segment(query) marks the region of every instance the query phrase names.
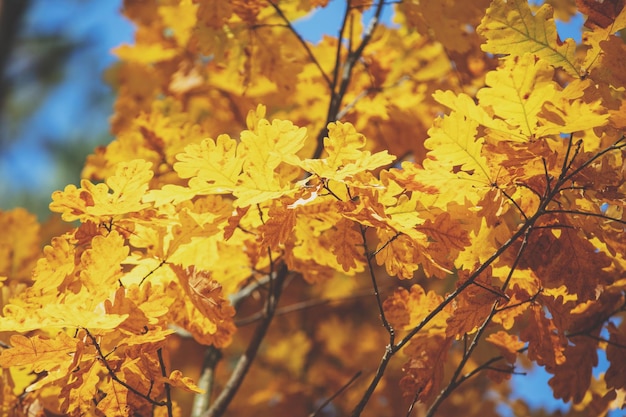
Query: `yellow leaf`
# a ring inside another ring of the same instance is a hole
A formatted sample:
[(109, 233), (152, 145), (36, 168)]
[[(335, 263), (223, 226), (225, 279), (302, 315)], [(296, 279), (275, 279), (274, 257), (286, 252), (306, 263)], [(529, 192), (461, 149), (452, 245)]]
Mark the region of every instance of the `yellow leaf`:
[(502, 330), (490, 335), (485, 339), (489, 342), (495, 345), (500, 351), (504, 357), (507, 362), (511, 363), (515, 363), (518, 354), (520, 349), (524, 347), (525, 343), (520, 340), (516, 335), (512, 335)]
[(553, 66), (562, 68), (573, 77), (579, 78), (579, 65), (575, 56), (576, 44), (571, 38), (562, 43), (559, 42), (555, 23), (552, 17), (553, 11), (551, 5), (545, 4), (533, 15), (526, 0), (494, 0), (491, 4), (477, 29), (478, 33), (486, 38), (487, 42), (480, 47), (483, 51), (495, 54), (503, 54), (515, 56), (522, 56), (527, 53), (534, 54)]
[(178, 52), (176, 49), (168, 48), (164, 48), (162, 44), (152, 43), (153, 44), (122, 45), (112, 50), (112, 52), (123, 61), (140, 63), (141, 64), (152, 64), (169, 60), (176, 56)]
[(291, 235), (296, 222), (296, 211), (293, 209), (287, 208), (280, 206), (272, 206), (268, 213), (269, 218), (261, 227), (260, 229), (262, 233), (263, 244), (269, 246), (272, 250), (277, 250), (281, 244), (284, 244)]
[(93, 360), (90, 366), (83, 368), (75, 368), (62, 386), (59, 398), (62, 399), (61, 408), (68, 415), (89, 415), (93, 407), (93, 399), (97, 397), (99, 389), (98, 384), (101, 380), (105, 369), (101, 362), (97, 360)]
[(61, 328), (78, 328), (101, 329), (106, 330), (115, 328), (126, 319), (128, 315), (106, 314), (101, 310), (84, 307), (90, 302), (94, 302), (86, 296), (81, 294), (73, 296), (66, 296), (66, 304), (47, 304), (42, 307), (31, 306), (27, 308), (14, 304), (8, 304), (4, 306), (0, 320), (0, 331), (11, 331), (26, 332), (37, 329), (52, 327)]
[[(570, 133), (578, 131), (582, 131), (605, 125), (609, 122), (609, 115), (608, 110), (598, 95), (594, 97), (593, 92), (594, 88), (591, 80), (588, 79), (583, 81), (579, 80), (575, 80), (571, 83), (552, 100), (546, 100), (542, 112), (538, 115), (544, 124), (536, 130), (538, 135), (545, 135), (565, 133)], [(586, 151), (596, 150), (589, 146), (585, 146)], [(588, 145), (587, 141), (584, 145)]]
[(33, 214), (28, 213), (25, 209), (18, 208), (13, 210), (4, 212), (0, 209), (0, 230), (2, 230), (0, 237), (0, 275), (6, 275), (16, 280), (23, 279), (29, 279), (35, 261), (39, 254), (40, 243), (39, 242), (39, 234), (40, 228), (36, 218)]
[(91, 243), (92, 247), (83, 252), (80, 259), (80, 283), (94, 296), (101, 294), (107, 296), (115, 290), (122, 275), (121, 264), (126, 258), (129, 252), (129, 247), (125, 245), (124, 239), (118, 232), (114, 230), (106, 236), (95, 236)]
[(183, 153), (177, 155), (178, 162), (174, 164), (174, 168), (181, 178), (189, 178), (196, 177), (205, 184), (204, 194), (215, 193), (228, 193), (234, 189), (243, 164), (242, 159), (235, 140), (226, 135), (219, 135), (216, 141), (209, 138), (204, 140), (199, 144), (188, 145)]
[(396, 234), (385, 229), (376, 229), (380, 242), (377, 248), (376, 255), (376, 260), (379, 265), (385, 265), (387, 273), (391, 276), (397, 276), (401, 279), (411, 279), (415, 271), (419, 269), (417, 249), (411, 239), (405, 235), (396, 236)]
[(505, 140), (509, 140), (518, 142), (528, 140), (517, 129), (513, 129), (501, 119), (493, 117), (483, 106), (490, 104), (481, 102), (479, 107), (468, 94), (461, 93), (457, 96), (451, 91), (445, 91), (437, 90), (433, 95), (434, 99), (441, 104), (462, 115), (466, 118), (490, 129), (492, 138), (496, 132), (498, 138)]
[(172, 386), (183, 390), (183, 391), (201, 394), (205, 392), (197, 386), (191, 378), (183, 376), (182, 372), (179, 370), (173, 370), (170, 375), (166, 382)]
[(74, 246), (69, 242), (68, 237), (63, 236), (53, 238), (50, 245), (43, 248), (44, 256), (38, 260), (33, 275), (34, 282), (33, 287), (34, 291), (51, 291), (56, 293), (57, 287), (61, 285), (68, 275), (74, 271), (75, 265), (75, 255)]
[(303, 146), (307, 136), (306, 128), (299, 128), (289, 121), (273, 120), (271, 123), (265, 119), (259, 119), (254, 130), (246, 130), (241, 133), (242, 152), (244, 160), (243, 172), (233, 194), (239, 199), (235, 203), (237, 207), (243, 207), (260, 203), (269, 200), (275, 199), (290, 192), (293, 187), (288, 180), (296, 173), (295, 168), (281, 163), (298, 157), (294, 156)]
[(306, 171), (317, 175), (322, 178), (343, 182), (359, 173), (375, 169), (390, 164), (395, 160), (395, 156), (389, 155), (386, 150), (373, 154), (369, 151), (360, 150), (366, 145), (366, 137), (357, 132), (351, 123), (333, 122), (328, 125), (328, 136), (324, 140), (324, 144), (328, 157), (324, 159), (307, 159), (300, 161), (290, 161)]
[(545, 102), (554, 100), (557, 93), (552, 79), (554, 71), (544, 60), (536, 60), (534, 55), (529, 54), (506, 60), (503, 66), (486, 74), (486, 84), (490, 87), (481, 89), (476, 95), (482, 106), (491, 106), (495, 114), (503, 119), (512, 126), (519, 128), (524, 136), (531, 137), (537, 130), (538, 119), (537, 115)]
[(357, 267), (357, 263), (363, 263), (363, 255), (361, 250), (363, 242), (361, 235), (355, 229), (355, 222), (344, 218), (335, 224), (335, 229), (330, 232), (332, 236), (330, 241), (331, 249), (345, 272)]
[(149, 206), (149, 204), (141, 202), (149, 186), (149, 182), (153, 176), (151, 169), (152, 164), (141, 159), (118, 163), (115, 175), (108, 178), (105, 184), (101, 183), (95, 185), (87, 180), (81, 180), (81, 189), (69, 184), (64, 191), (55, 191), (52, 195), (53, 201), (49, 206), (51, 211), (62, 213), (62, 218), (66, 221), (73, 221), (79, 219), (84, 222), (91, 220), (98, 224), (102, 222), (108, 222), (112, 217), (139, 211)]
[(73, 361), (71, 354), (75, 352), (78, 341), (64, 333), (60, 332), (54, 339), (43, 338), (37, 335), (30, 338), (20, 335), (14, 335), (10, 337), (11, 348), (4, 350), (0, 353), (0, 366), (4, 368), (16, 366), (31, 366), (34, 372), (40, 372), (53, 369), (64, 363)]
[(487, 180), (490, 178), (485, 157), (481, 155), (482, 145), (485, 140), (475, 138), (477, 131), (478, 124), (453, 111), (449, 116), (436, 119), (428, 132), (429, 137), (425, 142), (426, 149), (430, 149), (428, 155), (429, 159), (435, 160), (437, 164), (452, 171), (456, 167), (460, 167), (461, 172), (471, 175), (475, 174)]
[[(397, 290), (383, 302), (383, 308), (387, 318), (394, 328), (399, 329), (410, 329), (416, 326), (432, 311), (439, 306), (443, 298), (433, 291), (426, 293), (420, 285), (414, 284), (410, 289), (410, 291), (403, 288)], [(443, 310), (429, 322), (427, 328), (440, 333), (445, 333), (446, 326), (446, 321), (449, 316), (447, 311)]]
[(198, 270), (193, 266), (185, 269), (177, 265), (170, 265), (176, 274), (183, 288), (189, 297), (194, 306), (206, 317), (212, 321), (218, 323), (224, 320), (230, 320), (235, 313), (234, 309), (227, 300), (223, 297), (221, 285), (211, 277), (209, 272)]

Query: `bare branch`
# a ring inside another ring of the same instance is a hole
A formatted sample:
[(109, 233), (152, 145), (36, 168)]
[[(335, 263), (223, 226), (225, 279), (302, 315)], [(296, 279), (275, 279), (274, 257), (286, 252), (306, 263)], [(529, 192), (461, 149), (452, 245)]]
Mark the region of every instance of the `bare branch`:
[(320, 157), (324, 149), (323, 140), (328, 133), (327, 127), (328, 123), (338, 120), (338, 116), (340, 111), (343, 99), (346, 93), (352, 78), (352, 72), (362, 55), (365, 48), (371, 40), (374, 32), (379, 25), (382, 12), (386, 3), (381, 0), (377, 3), (374, 15), (370, 21), (361, 41), (356, 49), (349, 52), (345, 62), (341, 64), (341, 57), (342, 43), (351, 12), (352, 8), (350, 0), (348, 2), (339, 34), (335, 60), (335, 66), (333, 72), (331, 99), (329, 105), (326, 122), (317, 137), (317, 144), (312, 158), (316, 159)]
[(297, 38), (299, 42), (303, 47), (310, 58), (312, 63), (315, 65), (331, 90), (333, 89), (333, 84), (329, 77), (325, 72), (306, 41), (302, 37), (298, 32), (293, 26), (290, 21), (285, 15), (278, 5), (273, 2), (274, 1), (269, 0), (269, 4), (272, 6), (279, 16), (285, 23), (285, 27), (287, 27), (293, 35)]
[[(166, 396), (166, 406), (168, 414), (168, 417), (173, 417), (173, 407), (171, 395), (171, 388), (169, 382), (164, 382), (164, 388)], [(162, 348), (157, 348), (157, 354), (161, 371), (161, 375), (165, 378), (167, 378), (167, 373), (162, 353)]]
[(459, 386), (459, 377), (463, 369), (468, 361), (490, 322), (496, 313), (498, 301), (495, 301), (492, 306), (490, 313), (479, 328), (470, 345), (465, 351), (463, 356), (447, 386), (444, 388), (431, 405), (425, 417), (432, 417), (441, 404), (449, 395), (453, 390)]
[(361, 371), (358, 371), (353, 377), (336, 392), (319, 406), (313, 413), (309, 414), (309, 417), (314, 417), (323, 411), (323, 409), (342, 393), (359, 378), (362, 373)]
[(198, 387), (204, 390), (204, 394), (195, 394), (192, 407), (191, 417), (200, 417), (209, 408), (214, 380), (215, 369), (222, 357), (221, 350), (211, 346), (206, 349), (202, 369), (202, 373), (197, 383)]
[(395, 339), (395, 332), (393, 328), (386, 318), (381, 299), (372, 261), (373, 257), (369, 255), (369, 250), (366, 236), (366, 232), (367, 228), (363, 225), (359, 225), (360, 231), (362, 237), (363, 245), (365, 253), (373, 289), (374, 293), (376, 299), (380, 314), (382, 323), (385, 328), (389, 334), (390, 338), (389, 343), (390, 346), (393, 346)]
[(618, 222), (616, 223), (626, 224), (626, 221), (624, 220), (598, 213), (589, 212), (576, 210), (552, 209), (546, 210), (546, 214), (555, 213), (578, 215), (600, 218), (609, 221)]
[(273, 291), (269, 293), (266, 302), (266, 317), (258, 326), (245, 352), (240, 358), (224, 388), (208, 411), (201, 416), (203, 417), (217, 417), (223, 415), (242, 383), (249, 370), (268, 329), (274, 315), (280, 296), (282, 292), (283, 284), (287, 277), (289, 271), (285, 264), (281, 264), (280, 269), (276, 272), (276, 276), (273, 280)]

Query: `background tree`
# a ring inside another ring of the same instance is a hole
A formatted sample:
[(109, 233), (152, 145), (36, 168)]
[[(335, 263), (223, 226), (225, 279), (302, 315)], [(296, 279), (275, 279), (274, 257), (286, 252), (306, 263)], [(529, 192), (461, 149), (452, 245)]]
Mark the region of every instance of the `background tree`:
[(51, 216), (48, 207), (50, 193), (70, 183), (77, 183), (87, 155), (98, 145), (110, 142), (112, 138), (108, 131), (108, 119), (114, 99), (112, 88), (105, 84), (103, 71), (115, 60), (108, 51), (123, 40), (132, 39), (131, 24), (120, 16), (115, 19), (115, 13), (121, 6), (121, 1), (101, 2), (86, 2), (82, 0), (60, 0), (56, 2), (17, 0), (7, 0), (0, 5), (0, 59), (0, 173), (0, 208), (5, 209), (21, 206), (36, 214), (42, 221)]
[[(136, 43), (115, 50), (123, 62), (115, 71), (118, 94), (112, 126), (116, 139), (89, 157), (80, 184), (53, 193), (50, 209), (78, 226), (55, 237), (39, 254), (36, 219), (21, 210), (3, 213), (3, 311), (0, 328), (7, 342), (0, 356), (4, 411), (16, 414), (217, 416), (222, 414), (299, 415), (496, 415), (505, 403), (518, 414), (532, 414), (523, 402), (510, 400), (507, 382), (522, 363), (535, 363), (550, 373), (553, 396), (574, 403), (571, 413), (600, 414), (624, 404), (624, 223), (624, 41), (614, 34), (626, 26), (623, 3), (555, 2), (559, 14), (586, 13), (586, 30), (581, 44), (557, 38), (552, 6), (535, 7), (522, 0), (420, 3), (348, 1), (337, 38), (326, 37), (316, 45), (304, 41), (291, 23), (326, 1), (174, 1), (126, 1), (125, 14), (137, 24)], [(600, 350), (605, 350), (610, 366), (598, 379), (592, 374)], [(393, 27), (379, 24), (383, 11), (395, 7)]]

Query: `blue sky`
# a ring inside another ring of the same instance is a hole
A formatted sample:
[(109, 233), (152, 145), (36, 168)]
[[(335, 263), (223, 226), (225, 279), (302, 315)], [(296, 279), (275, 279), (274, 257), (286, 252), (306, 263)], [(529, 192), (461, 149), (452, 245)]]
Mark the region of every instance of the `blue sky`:
[[(60, 32), (77, 41), (87, 41), (89, 47), (82, 53), (72, 56), (68, 62), (66, 79), (45, 97), (32, 97), (42, 102), (39, 109), (13, 146), (0, 154), (0, 204), (2, 208), (9, 208), (4, 197), (22, 189), (29, 189), (49, 195), (53, 191), (64, 187), (53, 174), (56, 162), (50, 159), (43, 144), (45, 140), (61, 143), (68, 138), (89, 140), (89, 132), (105, 130), (112, 107), (112, 97), (108, 106), (100, 106), (98, 113), (90, 109), (90, 101), (94, 94), (104, 95), (109, 90), (102, 80), (102, 72), (116, 60), (109, 52), (117, 44), (132, 42), (133, 29), (130, 23), (118, 13), (121, 5), (121, 0), (95, 1), (57, 0), (36, 0), (25, 23), (28, 27), (53, 33)], [(533, 407), (544, 407), (550, 412), (569, 407), (561, 402), (553, 399), (547, 383), (550, 376), (540, 368), (532, 371), (525, 376), (514, 376), (512, 382), (515, 396), (523, 397)], [(336, 35), (345, 5), (344, 1), (334, 0), (328, 7), (298, 21), (295, 25), (305, 38), (315, 42), (325, 33)], [(571, 37), (580, 43), (582, 16), (577, 16), (568, 23), (556, 22), (561, 38)], [(606, 368), (606, 360), (602, 360), (597, 373)], [(389, 23), (392, 15), (388, 14), (383, 19)]]

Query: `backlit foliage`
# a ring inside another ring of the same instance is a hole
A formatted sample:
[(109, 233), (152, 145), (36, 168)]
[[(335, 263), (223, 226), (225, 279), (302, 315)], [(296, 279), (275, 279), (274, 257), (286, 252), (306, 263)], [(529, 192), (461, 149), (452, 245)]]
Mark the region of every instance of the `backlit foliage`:
[[(61, 215), (68, 227), (40, 225), (23, 209), (0, 213), (0, 273), (2, 277), (0, 379), (2, 415), (148, 416), (216, 415), (493, 416), (504, 405), (520, 416), (534, 413), (520, 400), (511, 400), (508, 382), (532, 364), (546, 368), (554, 396), (574, 404), (570, 414), (598, 415), (624, 405), (626, 382), (626, 242), (624, 238), (626, 95), (626, 46), (619, 32), (626, 27), (624, 1), (564, 0), (536, 7), (522, 0), (430, 1), (348, 1), (342, 25), (315, 45), (304, 40), (291, 24), (328, 0), (125, 0), (124, 14), (137, 25), (136, 42), (114, 50), (121, 62), (107, 74), (119, 92), (111, 125), (117, 139), (88, 158), (81, 181), (53, 194), (50, 210)], [(568, 19), (578, 9), (587, 16), (582, 42), (558, 38), (553, 15)], [(609, 366), (604, 374), (592, 373), (603, 350)], [(386, 9), (393, 9), (393, 25), (380, 23)]]

